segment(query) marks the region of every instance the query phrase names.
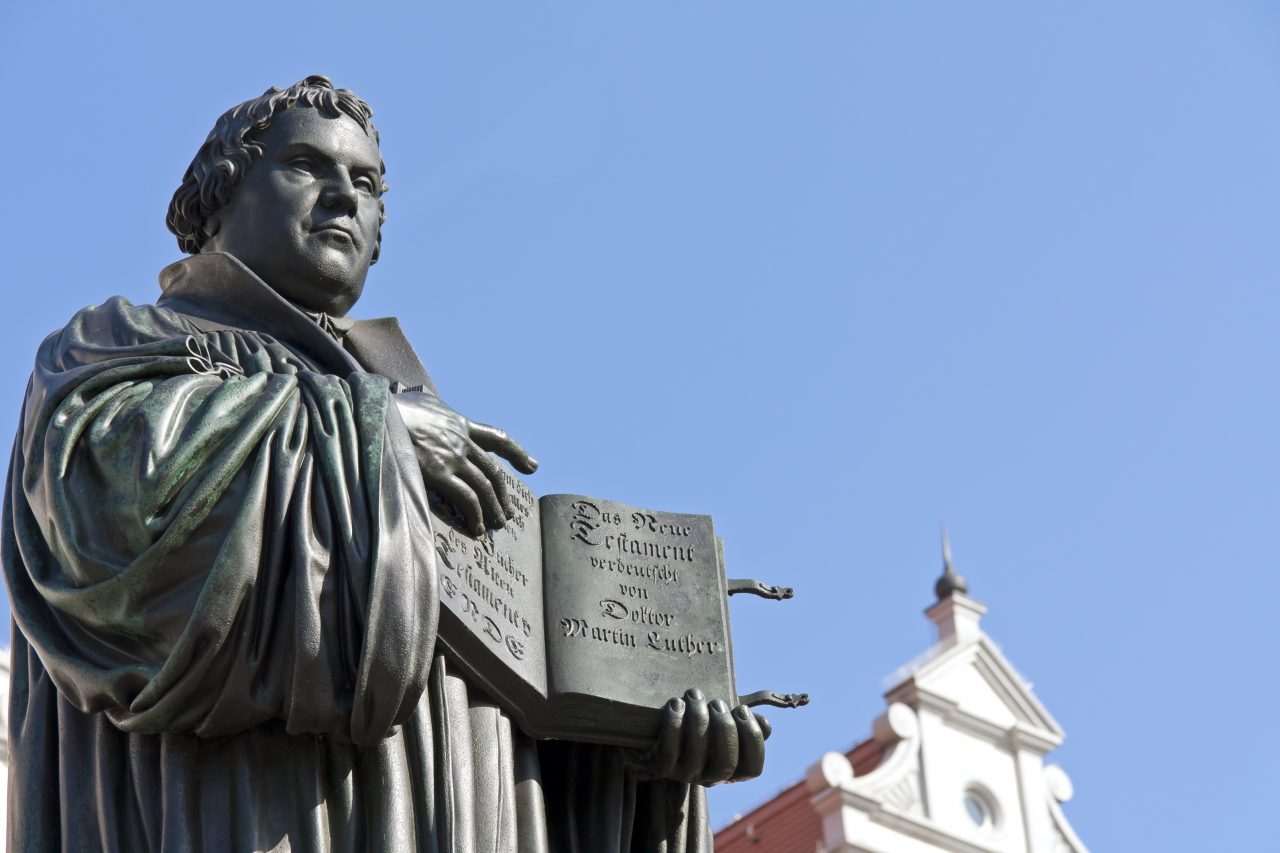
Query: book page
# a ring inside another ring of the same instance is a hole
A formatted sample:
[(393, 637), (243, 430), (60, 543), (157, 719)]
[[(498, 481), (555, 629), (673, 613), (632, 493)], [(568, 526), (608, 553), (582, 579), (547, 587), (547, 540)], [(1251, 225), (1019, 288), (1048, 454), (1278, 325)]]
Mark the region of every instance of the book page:
[[(503, 467), (503, 473), (516, 513), (503, 529), (489, 531), (481, 538), (470, 537), (451, 507), (432, 495), (431, 505), (440, 569), (440, 599), (442, 604), (496, 659), (541, 695), (546, 695), (546, 670), (539, 509), (537, 499), (522, 482)], [(489, 671), (491, 664), (481, 661), (466, 661), (478, 670)], [(442, 618), (442, 632), (453, 628)]]
[(710, 517), (644, 510), (609, 501), (570, 495), (552, 495), (542, 498), (542, 514), (548, 655), (548, 695), (577, 693), (654, 709), (691, 687), (735, 705), (722, 581), (715, 534)]

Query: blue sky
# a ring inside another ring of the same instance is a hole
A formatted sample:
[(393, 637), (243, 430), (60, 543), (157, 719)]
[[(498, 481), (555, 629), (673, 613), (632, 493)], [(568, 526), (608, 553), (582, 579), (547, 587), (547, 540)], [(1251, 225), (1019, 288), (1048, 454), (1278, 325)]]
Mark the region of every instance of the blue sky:
[(732, 573), (794, 584), (800, 595), (786, 605), (734, 601), (739, 688), (808, 689), (813, 706), (777, 715), (765, 777), (712, 792), (717, 825), (796, 779), (822, 754), (868, 736), (886, 675), (927, 647), (939, 518), (950, 525), (958, 567), (991, 611), (983, 622), (1069, 734), (1055, 757), (1076, 783), (1067, 813), (1093, 850), (1251, 850), (1269, 836), (1280, 741), (1274, 721), (1280, 439), (1276, 384), (1280, 201), (1280, 8), (1261, 2), (722, 2), (662, 0), (648, 3), (150, 4), (7, 3), (0, 10), (0, 77), (9, 99), (0, 145), (6, 176), (0, 230), (11, 314), (0, 342), (0, 409), (13, 427), (36, 344), (79, 308), (118, 293), (143, 303), (156, 297), (155, 273), (179, 254), (162, 221), (170, 193), (219, 112), (267, 88), (321, 72), (372, 102), (389, 170), (384, 252), (357, 315), (399, 314), (449, 402), (472, 417), (509, 427), (544, 463), (530, 485), (715, 516)]

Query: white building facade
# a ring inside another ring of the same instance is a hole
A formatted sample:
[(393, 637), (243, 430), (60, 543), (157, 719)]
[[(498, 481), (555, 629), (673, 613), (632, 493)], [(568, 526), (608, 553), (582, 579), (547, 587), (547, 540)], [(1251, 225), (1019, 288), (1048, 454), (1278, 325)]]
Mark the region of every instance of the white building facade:
[(949, 549), (944, 549), (945, 570), (936, 587), (938, 601), (925, 612), (937, 628), (937, 644), (915, 663), (902, 670), (902, 678), (885, 694), (887, 710), (873, 725), (873, 737), (845, 753), (829, 752), (810, 768), (804, 780), (716, 833), (717, 850), (723, 853), (911, 853), (1085, 853), (1086, 848), (1068, 823), (1061, 805), (1072, 797), (1072, 785), (1065, 772), (1045, 759), (1063, 740), (1064, 732), (980, 626), (985, 607), (967, 595), (966, 583), (951, 568)]

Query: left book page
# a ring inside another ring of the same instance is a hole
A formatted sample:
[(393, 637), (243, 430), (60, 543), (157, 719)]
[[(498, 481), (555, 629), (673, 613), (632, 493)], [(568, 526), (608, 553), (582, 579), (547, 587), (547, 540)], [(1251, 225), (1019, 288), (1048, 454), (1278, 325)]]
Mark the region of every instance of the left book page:
[(453, 509), (432, 495), (431, 502), (437, 553), (439, 557), (441, 615), (440, 638), (454, 660), (472, 678), (521, 717), (547, 697), (547, 674), (540, 517), (538, 500), (521, 481), (503, 467), (503, 475), (516, 511), (514, 518), (503, 527), (476, 539), (464, 533)]

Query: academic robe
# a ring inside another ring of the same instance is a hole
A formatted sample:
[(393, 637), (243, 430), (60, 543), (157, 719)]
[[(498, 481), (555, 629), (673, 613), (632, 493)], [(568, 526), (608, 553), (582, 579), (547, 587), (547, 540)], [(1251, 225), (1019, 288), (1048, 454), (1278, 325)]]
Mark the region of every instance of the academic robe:
[(8, 837), (12, 851), (540, 851), (704, 853), (712, 847), (703, 788), (641, 777), (622, 749), (528, 739), (496, 705), (459, 676), (434, 643), (439, 611), (436, 558), (422, 475), (391, 395), (404, 387), (432, 387), (394, 320), (358, 322), (308, 318), (229, 255), (207, 253), (174, 264), (161, 274), (164, 294), (155, 306), (134, 306), (120, 296), (82, 311), (41, 345), (28, 388), (4, 497), (0, 555), (13, 610)]

